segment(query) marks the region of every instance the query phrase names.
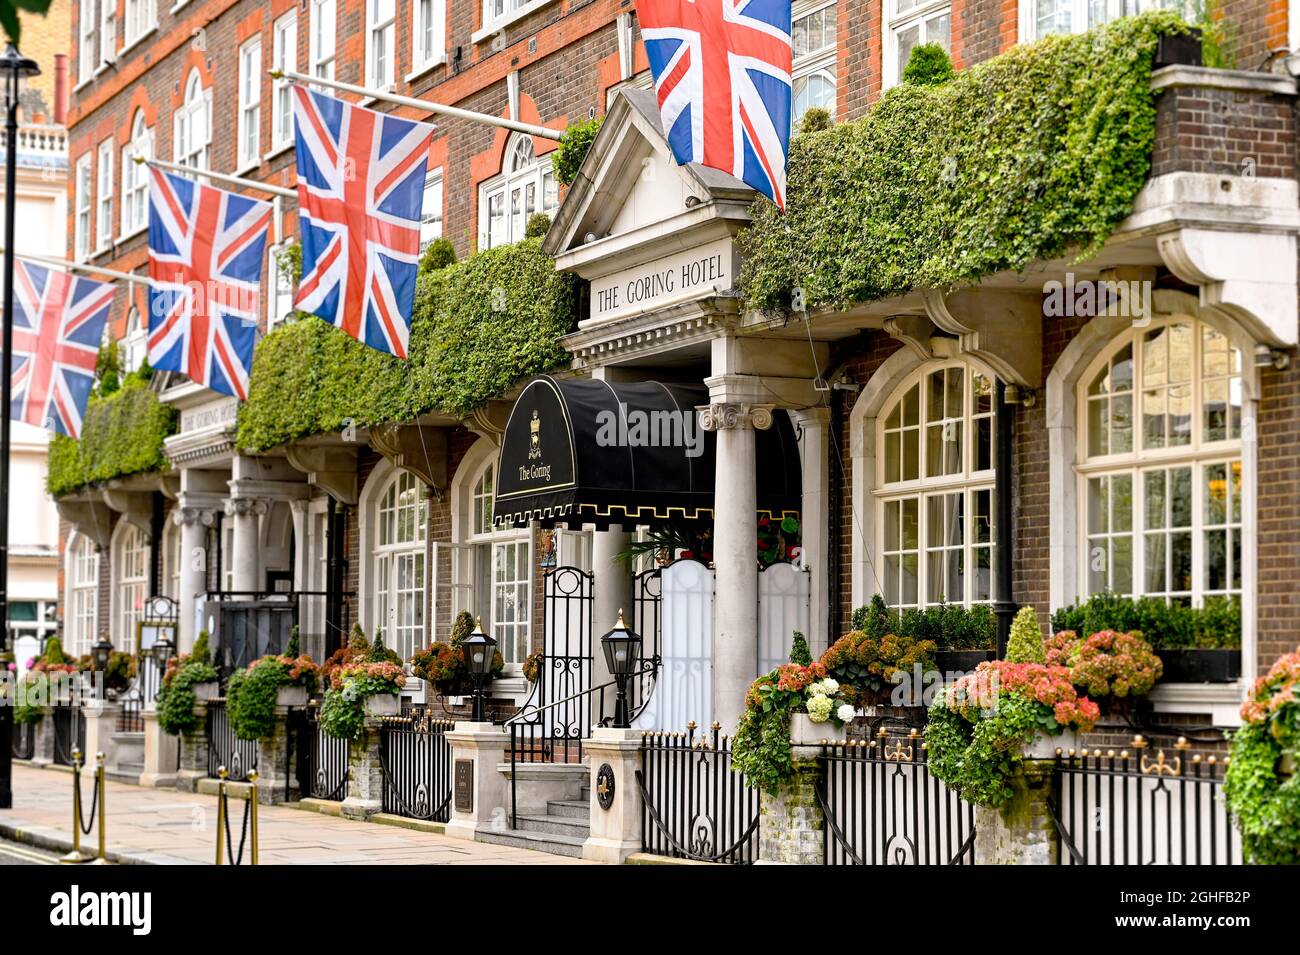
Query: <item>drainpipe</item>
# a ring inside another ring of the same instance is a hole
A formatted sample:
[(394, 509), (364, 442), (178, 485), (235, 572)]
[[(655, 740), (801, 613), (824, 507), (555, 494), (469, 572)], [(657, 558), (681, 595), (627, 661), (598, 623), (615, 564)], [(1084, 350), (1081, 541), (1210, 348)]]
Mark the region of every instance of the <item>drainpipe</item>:
[(842, 617), (842, 560), (841, 555), (843, 484), (845, 480), (841, 447), (843, 428), (843, 400), (838, 393), (832, 392), (830, 423), (826, 451), (830, 456), (827, 509), (829, 524), (827, 540), (828, 560), (828, 597), (827, 646), (833, 645), (840, 635), (840, 621)]
[(1018, 609), (1013, 599), (1013, 426), (1014, 406), (1007, 401), (1007, 388), (1002, 380), (996, 382), (996, 475), (995, 480), (996, 564), (994, 580), (994, 610), (997, 620), (997, 654), (999, 659), (1004, 658), (1014, 615)]
[(150, 597), (163, 593), (162, 567), (165, 527), (164, 498), (160, 492), (155, 491), (152, 495), (152, 510), (150, 524), (151, 545), (150, 550)]
[(54, 57), (54, 91), (53, 120), (56, 125), (65, 125), (67, 117), (69, 96), (68, 91), (68, 53), (56, 53)]

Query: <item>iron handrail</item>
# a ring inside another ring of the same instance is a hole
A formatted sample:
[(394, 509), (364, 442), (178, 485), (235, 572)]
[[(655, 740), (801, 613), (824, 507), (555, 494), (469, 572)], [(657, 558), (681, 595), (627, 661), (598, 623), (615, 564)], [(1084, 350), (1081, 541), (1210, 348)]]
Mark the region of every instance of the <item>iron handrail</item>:
[[(498, 725), (513, 726), (522, 723), (525, 716), (534, 717), (554, 707), (573, 702), (583, 697), (591, 696), (597, 691), (601, 691), (603, 704), (603, 691), (618, 684), (618, 679), (581, 690), (566, 697), (543, 704), (530, 706), (526, 703), (517, 713), (499, 722)], [(658, 657), (646, 662), (642, 669), (636, 673), (627, 675), (629, 680), (657, 672), (659, 665)], [(601, 726), (612, 717), (604, 717), (602, 704)]]

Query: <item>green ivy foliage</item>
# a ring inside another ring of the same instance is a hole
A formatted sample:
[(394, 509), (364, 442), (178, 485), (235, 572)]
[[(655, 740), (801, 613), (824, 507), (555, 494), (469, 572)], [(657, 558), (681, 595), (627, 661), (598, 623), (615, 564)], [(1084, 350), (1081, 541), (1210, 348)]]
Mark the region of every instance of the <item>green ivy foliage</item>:
[(1285, 776), (1277, 770), (1284, 749), (1267, 722), (1247, 723), (1233, 734), (1231, 756), (1225, 777), (1224, 792), (1227, 804), (1241, 833), (1243, 852), (1247, 860), (1254, 864), (1300, 864), (1300, 772)]
[(554, 173), (558, 182), (566, 186), (571, 185), (576, 178), (578, 170), (603, 122), (603, 116), (569, 125), (565, 131), (558, 147), (552, 155), (552, 164)]
[(160, 402), (143, 377), (128, 375), (118, 390), (106, 395), (92, 395), (85, 411), (81, 440), (77, 440), (61, 435), (53, 435), (50, 443), (47, 488), (53, 496), (61, 496), (88, 484), (141, 473), (165, 469), (167, 464), (163, 451), (163, 440), (175, 431), (176, 409)]
[(1155, 137), (1155, 95), (1150, 89), (1153, 55), (1160, 35), (1185, 32), (1186, 24), (1171, 12), (1159, 11), (1116, 21), (1083, 34), (1047, 37), (973, 66), (941, 85), (902, 84), (888, 91), (862, 118), (794, 138), (790, 148), (786, 213), (763, 198), (752, 207), (752, 225), (738, 237), (746, 259), (739, 280), (750, 307), (780, 311), (790, 308), (792, 289), (801, 288), (806, 307), (843, 306), (900, 295), (918, 288), (946, 288), (973, 283), (985, 276), (1073, 251), (1083, 257), (1096, 251), (1127, 214), (1146, 179)]
[(506, 392), (516, 381), (559, 365), (567, 355), (558, 341), (575, 322), (575, 281), (570, 275), (557, 273), (536, 239), (486, 250), (466, 260), (418, 277), (408, 362), (367, 347), (317, 318), (307, 316), (279, 325), (256, 346), (248, 401), (240, 408), (238, 446), (247, 451), (263, 451), (309, 435), (411, 420), (432, 410), (464, 415), (488, 399)]
[(988, 718), (972, 724), (939, 701), (931, 708), (924, 735), (930, 772), (973, 804), (1000, 807), (1012, 798), (1014, 791), (1011, 781), (1022, 762), (1020, 743), (1029, 739), (1041, 728), (1041, 711), (1046, 708), (1017, 694), (1002, 692), (998, 698), (996, 712)]
[(197, 700), (192, 688), (199, 684), (219, 680), (219, 675), (207, 660), (196, 656), (189, 658), (159, 690), (156, 700), (159, 726), (167, 734), (178, 735), (192, 731), (198, 725), (194, 710)]

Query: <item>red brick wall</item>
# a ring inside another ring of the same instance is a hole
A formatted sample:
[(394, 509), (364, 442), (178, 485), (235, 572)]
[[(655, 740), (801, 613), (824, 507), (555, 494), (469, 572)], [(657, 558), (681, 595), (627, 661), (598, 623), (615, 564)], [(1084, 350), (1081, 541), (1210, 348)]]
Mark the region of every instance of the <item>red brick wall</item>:
[(1300, 597), (1295, 583), (1300, 562), (1300, 368), (1295, 364), (1294, 351), (1291, 366), (1281, 371), (1266, 369), (1261, 376), (1261, 394), (1257, 412), (1257, 525), (1258, 663), (1262, 672), (1281, 654), (1295, 650), (1300, 642)]
[(1152, 176), (1178, 171), (1227, 175), (1253, 175), (1261, 177), (1293, 177), (1296, 169), (1295, 98), (1217, 89), (1177, 87), (1163, 90), (1158, 101), (1155, 147), (1152, 156)]

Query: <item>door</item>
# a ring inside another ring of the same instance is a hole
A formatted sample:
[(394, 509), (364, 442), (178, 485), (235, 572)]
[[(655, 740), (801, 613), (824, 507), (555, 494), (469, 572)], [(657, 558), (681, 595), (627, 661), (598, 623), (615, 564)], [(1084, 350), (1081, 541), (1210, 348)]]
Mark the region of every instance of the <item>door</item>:
[(714, 580), (713, 570), (695, 560), (680, 560), (661, 569), (660, 636), (661, 667), (653, 696), (634, 723), (638, 728), (683, 731), (691, 720), (701, 726), (708, 726), (712, 720), (711, 680)]

